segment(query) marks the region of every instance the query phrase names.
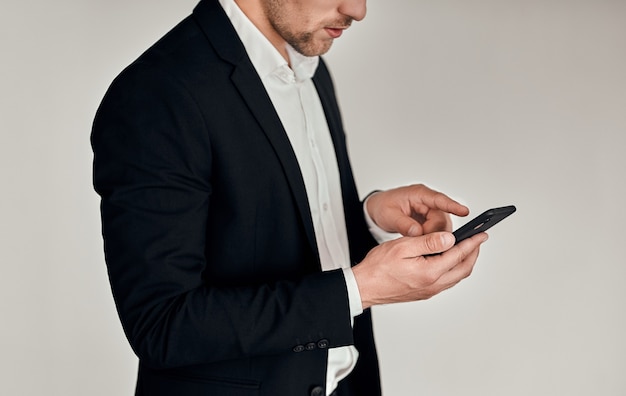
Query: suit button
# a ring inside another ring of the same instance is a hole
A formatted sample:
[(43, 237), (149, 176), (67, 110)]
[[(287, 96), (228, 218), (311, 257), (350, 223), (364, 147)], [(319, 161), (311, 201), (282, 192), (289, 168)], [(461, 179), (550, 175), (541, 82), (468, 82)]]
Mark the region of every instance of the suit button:
[(324, 396), (325, 392), (324, 393), (324, 388), (320, 386), (317, 386), (313, 388), (310, 393), (311, 396)]
[(293, 351), (297, 353), (302, 352), (306, 349), (305, 348), (303, 345), (298, 345), (293, 348)]
[(312, 342), (305, 344), (305, 348), (307, 351), (311, 351), (315, 349), (316, 349), (317, 345), (316, 343)]
[(317, 347), (321, 349), (325, 349), (329, 347), (329, 341), (327, 339), (323, 339), (319, 341), (318, 340)]

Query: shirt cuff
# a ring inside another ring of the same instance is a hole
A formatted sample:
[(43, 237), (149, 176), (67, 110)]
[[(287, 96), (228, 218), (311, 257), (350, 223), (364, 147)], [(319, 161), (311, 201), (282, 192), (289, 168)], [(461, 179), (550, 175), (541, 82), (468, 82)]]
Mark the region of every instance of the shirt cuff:
[(377, 225), (373, 220), (369, 214), (367, 210), (367, 203), (370, 197), (376, 193), (375, 191), (365, 199), (363, 203), (363, 210), (365, 219), (369, 229), (370, 233), (378, 243), (381, 243), (396, 239), (402, 236), (398, 233), (391, 233), (384, 230)]
[(344, 279), (345, 279), (348, 295), (351, 316), (352, 320), (363, 312), (362, 303), (358, 285), (354, 276), (353, 272), (351, 268), (343, 268)]

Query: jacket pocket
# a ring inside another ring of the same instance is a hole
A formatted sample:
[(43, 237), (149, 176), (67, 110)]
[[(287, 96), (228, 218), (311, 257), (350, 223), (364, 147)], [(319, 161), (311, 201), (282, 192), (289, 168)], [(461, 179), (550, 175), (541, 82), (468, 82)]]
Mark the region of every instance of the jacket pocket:
[(241, 379), (221, 378), (216, 378), (212, 377), (204, 378), (176, 376), (169, 374), (162, 374), (149, 371), (145, 371), (139, 375), (137, 385), (136, 396), (242, 396), (259, 396), (260, 383), (255, 381)]

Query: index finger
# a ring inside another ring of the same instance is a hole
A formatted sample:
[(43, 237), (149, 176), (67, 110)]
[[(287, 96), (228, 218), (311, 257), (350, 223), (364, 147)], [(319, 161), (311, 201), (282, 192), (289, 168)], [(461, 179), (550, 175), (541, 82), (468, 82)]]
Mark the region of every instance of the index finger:
[(469, 208), (463, 205), (444, 194), (423, 185), (416, 185), (409, 191), (409, 201), (414, 210), (419, 213), (424, 213), (431, 209), (441, 210), (441, 211), (463, 217), (469, 215)]

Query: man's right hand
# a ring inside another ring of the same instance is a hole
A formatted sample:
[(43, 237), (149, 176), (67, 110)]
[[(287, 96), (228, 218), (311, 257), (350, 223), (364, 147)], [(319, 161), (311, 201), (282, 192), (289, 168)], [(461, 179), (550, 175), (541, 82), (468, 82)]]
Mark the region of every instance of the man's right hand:
[(471, 274), (478, 256), (480, 245), (488, 239), (487, 234), (480, 233), (454, 246), (454, 236), (448, 232), (435, 232), (417, 237), (403, 237), (380, 245), (371, 250), (362, 262), (352, 269), (359, 288), (363, 309), (375, 305), (422, 300), (427, 299), (453, 286)]

